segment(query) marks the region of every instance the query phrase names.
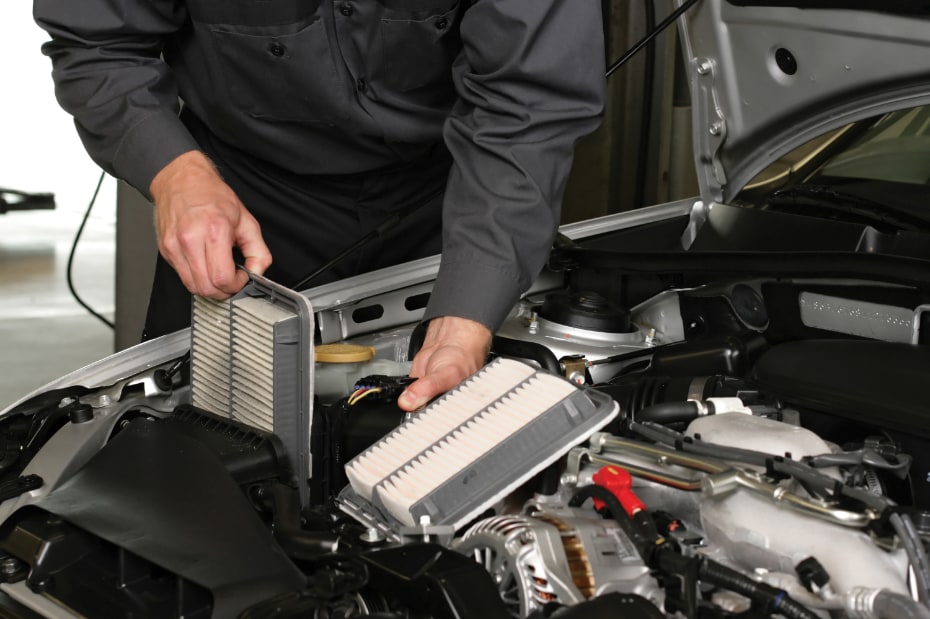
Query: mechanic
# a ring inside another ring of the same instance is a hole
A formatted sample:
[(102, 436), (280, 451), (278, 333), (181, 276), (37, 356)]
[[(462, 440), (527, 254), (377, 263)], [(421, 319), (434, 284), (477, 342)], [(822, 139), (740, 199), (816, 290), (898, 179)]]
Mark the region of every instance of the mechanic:
[(411, 376), (419, 377), (401, 396), (399, 406), (410, 411), (457, 384), (483, 365), (493, 331), (542, 268), (559, 219), (559, 211), (576, 141), (597, 126), (604, 102), (603, 30), (599, 0), (124, 0), (34, 0), (34, 17), (52, 37), (42, 51), (51, 58), (58, 101), (71, 114), (90, 156), (109, 173), (131, 184), (153, 201), (160, 254), (144, 334), (153, 338), (189, 325), (191, 293), (222, 299), (236, 293), (249, 279), (235, 264), (290, 286), (390, 218), (393, 226), (314, 284), (441, 252), (441, 268), (424, 316), (428, 326), (424, 344), (412, 363)]

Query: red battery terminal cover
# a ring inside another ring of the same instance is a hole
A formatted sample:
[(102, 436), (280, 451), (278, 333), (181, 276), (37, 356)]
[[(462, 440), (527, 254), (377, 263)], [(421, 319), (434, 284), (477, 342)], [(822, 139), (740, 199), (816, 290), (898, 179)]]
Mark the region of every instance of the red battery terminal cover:
[[(632, 477), (625, 469), (615, 466), (604, 466), (595, 473), (592, 477), (593, 482), (611, 492), (618, 500), (630, 518), (640, 511), (646, 510), (646, 506), (635, 494), (632, 490)], [(593, 499), (595, 509), (601, 510), (605, 505), (601, 500)]]

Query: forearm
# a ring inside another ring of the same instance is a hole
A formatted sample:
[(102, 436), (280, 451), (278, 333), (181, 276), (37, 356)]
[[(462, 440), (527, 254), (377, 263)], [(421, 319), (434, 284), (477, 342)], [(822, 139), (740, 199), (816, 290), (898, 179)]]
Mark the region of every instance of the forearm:
[(597, 127), (605, 100), (604, 58), (600, 4), (594, 0), (478, 0), (465, 14), (461, 26), (464, 50), (455, 67), (455, 80), (460, 99), (446, 124), (444, 136), (455, 161), (446, 194), (444, 217), (443, 263), (427, 316), (454, 315), (471, 318), (495, 330), (520, 293), (526, 289), (541, 269), (559, 221), (560, 205), (577, 140)]

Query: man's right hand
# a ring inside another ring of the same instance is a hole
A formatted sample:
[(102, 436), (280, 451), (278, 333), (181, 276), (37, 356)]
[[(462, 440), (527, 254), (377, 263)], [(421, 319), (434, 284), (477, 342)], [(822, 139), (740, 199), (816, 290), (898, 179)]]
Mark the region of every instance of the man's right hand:
[(244, 268), (261, 275), (272, 262), (271, 254), (262, 237), (259, 225), (231, 189), (222, 179), (209, 159), (200, 151), (191, 151), (177, 157), (157, 174), (149, 187), (155, 206), (155, 223), (159, 249), (162, 255), (177, 272), (187, 289), (192, 293), (223, 300), (239, 291), (248, 281), (248, 274), (236, 268), (231, 249), (237, 245), (245, 258)]

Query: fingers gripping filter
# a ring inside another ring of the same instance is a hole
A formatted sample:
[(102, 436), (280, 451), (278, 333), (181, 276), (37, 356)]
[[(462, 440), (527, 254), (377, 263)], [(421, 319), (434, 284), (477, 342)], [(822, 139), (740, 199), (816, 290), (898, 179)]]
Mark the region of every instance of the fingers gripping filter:
[(345, 507), (363, 501), (376, 508), (389, 524), (415, 526), (428, 520), (430, 524), (461, 527), (615, 417), (619, 408), (612, 399), (594, 390), (580, 388), (565, 379), (513, 360), (497, 359), (347, 464), (346, 473), (351, 485), (341, 495), (343, 509), (352, 515), (355, 510)]

